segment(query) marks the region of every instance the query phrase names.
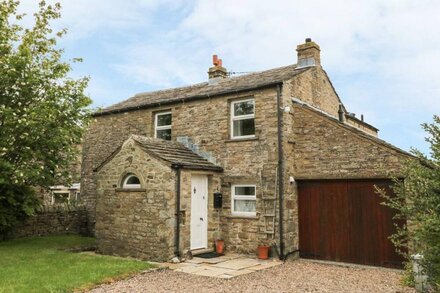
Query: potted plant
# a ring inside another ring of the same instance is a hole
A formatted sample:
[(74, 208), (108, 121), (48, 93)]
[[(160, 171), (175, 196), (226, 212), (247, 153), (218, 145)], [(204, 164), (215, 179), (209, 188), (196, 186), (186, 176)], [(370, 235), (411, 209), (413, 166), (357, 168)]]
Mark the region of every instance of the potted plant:
[(263, 245), (259, 245), (261, 246), (258, 246), (258, 258), (261, 259), (265, 260), (269, 258), (270, 246)]
[(216, 253), (219, 254), (223, 254), (224, 252), (224, 240), (220, 239), (216, 239), (218, 240), (215, 240), (215, 245)]

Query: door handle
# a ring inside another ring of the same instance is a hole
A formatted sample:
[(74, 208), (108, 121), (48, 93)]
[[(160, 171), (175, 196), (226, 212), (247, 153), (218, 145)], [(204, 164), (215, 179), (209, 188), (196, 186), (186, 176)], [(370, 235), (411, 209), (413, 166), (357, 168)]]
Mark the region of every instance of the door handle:
[(203, 221), (203, 218), (201, 216), (200, 220)]

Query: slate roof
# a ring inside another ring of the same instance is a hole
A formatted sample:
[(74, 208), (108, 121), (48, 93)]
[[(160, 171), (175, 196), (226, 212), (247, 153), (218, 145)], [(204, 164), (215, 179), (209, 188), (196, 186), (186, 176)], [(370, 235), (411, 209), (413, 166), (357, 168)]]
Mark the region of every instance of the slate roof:
[(189, 86), (145, 93), (140, 93), (126, 100), (98, 111), (92, 115), (99, 116), (113, 113), (124, 112), (145, 108), (169, 104), (184, 101), (207, 98), (214, 96), (235, 92), (239, 92), (274, 85), (288, 79), (305, 71), (311, 67), (297, 69), (297, 65), (296, 64), (268, 70), (235, 77), (213, 80)]
[(173, 141), (135, 135), (130, 137), (147, 152), (156, 157), (170, 163), (172, 165), (179, 165), (181, 168), (197, 170), (223, 171), (222, 167), (216, 165), (210, 162), (201, 156), (195, 153), (181, 143)]

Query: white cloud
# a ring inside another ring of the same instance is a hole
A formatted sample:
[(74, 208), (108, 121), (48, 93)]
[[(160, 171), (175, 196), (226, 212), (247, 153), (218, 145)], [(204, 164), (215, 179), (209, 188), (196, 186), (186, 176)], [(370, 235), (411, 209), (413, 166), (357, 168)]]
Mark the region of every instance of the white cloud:
[[(357, 1), (335, 0), (330, 2), (322, 0), (270, 0), (196, 0), (192, 2), (164, 0), (143, 1), (95, 0), (65, 0), (62, 24), (70, 28), (70, 40), (85, 39), (104, 34), (108, 39), (108, 45), (117, 57), (108, 61), (114, 73), (137, 84), (144, 84), (146, 89), (169, 87), (206, 80), (212, 53), (218, 53), (229, 70), (238, 71), (262, 70), (296, 62), (295, 46), (310, 36), (320, 44), (322, 51), (322, 60), (324, 67), (330, 75), (349, 110), (366, 114), (368, 121), (381, 127), (397, 126), (393, 121), (397, 119), (401, 127), (411, 129), (408, 133), (417, 132), (419, 121), (429, 121), (432, 114), (440, 112), (440, 55), (438, 51), (440, 44), (440, 1), (430, 0), (361, 0)], [(34, 0), (23, 1), (27, 8), (35, 4)], [(134, 35), (139, 37), (124, 38), (123, 35)], [(163, 23), (158, 24), (158, 16)]]

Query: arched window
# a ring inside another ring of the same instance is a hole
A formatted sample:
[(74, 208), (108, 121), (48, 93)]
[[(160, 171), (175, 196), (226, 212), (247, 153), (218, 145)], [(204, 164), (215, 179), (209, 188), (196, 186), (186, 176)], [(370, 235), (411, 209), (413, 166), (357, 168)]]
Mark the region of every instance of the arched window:
[(124, 179), (122, 182), (122, 188), (141, 188), (141, 184), (139, 179), (136, 175), (132, 174), (128, 174)]

